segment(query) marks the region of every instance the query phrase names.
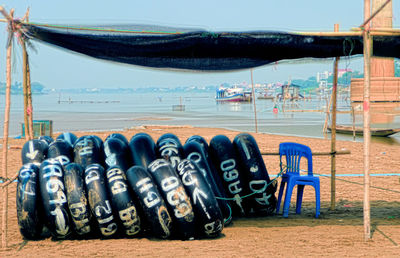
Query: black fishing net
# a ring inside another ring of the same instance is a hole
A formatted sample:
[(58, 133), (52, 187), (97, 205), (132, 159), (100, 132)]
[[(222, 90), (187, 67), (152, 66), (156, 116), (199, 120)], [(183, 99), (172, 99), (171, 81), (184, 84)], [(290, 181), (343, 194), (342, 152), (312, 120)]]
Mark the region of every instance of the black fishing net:
[[(212, 71), (235, 70), (256, 67), (276, 62), (282, 60), (308, 58), (323, 58), (359, 55), (363, 53), (363, 41), (361, 36), (310, 36), (293, 33), (266, 31), (236, 32), (211, 32), (193, 29), (181, 29), (162, 27), (137, 25), (127, 26), (114, 26), (78, 27), (29, 24), (23, 24), (22, 28), (28, 37), (93, 57), (117, 62), (156, 68), (167, 68)], [(374, 56), (389, 57), (400, 57), (400, 36), (374, 36), (373, 49)]]

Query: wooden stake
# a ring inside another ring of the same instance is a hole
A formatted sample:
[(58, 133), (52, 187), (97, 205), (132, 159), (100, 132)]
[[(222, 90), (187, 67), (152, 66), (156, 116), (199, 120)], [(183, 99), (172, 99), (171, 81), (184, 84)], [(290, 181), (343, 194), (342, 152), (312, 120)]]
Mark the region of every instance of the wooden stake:
[[(336, 123), (337, 95), (338, 73), (338, 65), (340, 58), (341, 57), (336, 57), (335, 59), (334, 66), (333, 85), (331, 98), (332, 96), (332, 110), (331, 133), (331, 153), (333, 153), (331, 157), (331, 205), (330, 209), (335, 211), (335, 199), (336, 189), (335, 185), (336, 167), (336, 159), (335, 155), (336, 149)], [(336, 33), (339, 29), (339, 24), (335, 24), (334, 26), (334, 30)]]
[[(11, 86), (11, 66), (12, 44), (12, 39), (7, 47), (7, 52), (6, 57), (7, 55), (6, 70), (6, 95), (4, 115), (4, 123), (2, 153), (2, 174), (3, 178), (8, 178), (7, 167), (8, 142), (9, 123), (10, 109), (10, 104), (11, 100), (10, 96)], [(2, 190), (2, 197), (3, 201), (2, 210), (2, 247), (4, 250), (7, 246), (7, 229), (8, 225), (7, 221), (8, 215), (8, 187), (4, 187)], [(13, 8), (10, 12), (10, 17), (12, 20), (13, 12)], [(13, 28), (9, 27), (10, 38), (12, 34), (12, 29)], [(6, 12), (1, 7), (0, 12)]]
[(258, 133), (257, 116), (256, 106), (255, 99), (256, 99), (255, 96), (255, 92), (253, 80), (253, 69), (250, 69), (251, 75), (252, 92), (252, 94), (254, 109), (255, 125), (255, 132)]
[(363, 132), (363, 149), (364, 171), (364, 201), (363, 205), (364, 223), (364, 237), (365, 241), (369, 240), (371, 236), (370, 223), (370, 200), (369, 196), (370, 188), (370, 184), (369, 171), (370, 161), (369, 157), (370, 153), (370, 143), (371, 139), (370, 130), (370, 64), (372, 41), (369, 32), (370, 25), (369, 21), (370, 13), (370, 0), (364, 0), (364, 16), (365, 24), (363, 32), (364, 56), (364, 82), (363, 105), (363, 121), (364, 125)]

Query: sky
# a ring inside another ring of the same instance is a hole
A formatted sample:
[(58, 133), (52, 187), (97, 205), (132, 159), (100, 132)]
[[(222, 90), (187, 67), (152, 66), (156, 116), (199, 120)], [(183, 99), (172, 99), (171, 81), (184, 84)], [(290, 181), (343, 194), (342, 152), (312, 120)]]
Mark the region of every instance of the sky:
[[(40, 1), (36, 0), (1, 0), (0, 3), (6, 10), (15, 9), (15, 17), (23, 17), (28, 7), (30, 8), (30, 21), (53, 24), (86, 24), (90, 25), (113, 24), (152, 24), (179, 27), (200, 28), (212, 31), (239, 31), (262, 30), (295, 31), (332, 31), (335, 23), (338, 23), (341, 31), (347, 31), (362, 24), (363, 20), (363, 0), (337, 0), (333, 1), (319, 0), (208, 0), (195, 1), (181, 0), (117, 0), (111, 1), (77, 0)], [(38, 42), (33, 42), (37, 52), (30, 51), (31, 73), (32, 81), (41, 83), (47, 88), (113, 88), (166, 87), (219, 85), (225, 82), (230, 83), (250, 82), (250, 70), (231, 72), (182, 72), (159, 70), (104, 61), (69, 52)], [(281, 63), (254, 68), (254, 83), (262, 83), (282, 82), (292, 79), (305, 79), (319, 72), (333, 70), (333, 62), (329, 60), (318, 62), (296, 62), (292, 64)], [(4, 82), (6, 75), (6, 48), (7, 31), (5, 23), (0, 23), (0, 82)], [(21, 81), (22, 59), (20, 46), (16, 46), (13, 53), (13, 82)], [(362, 71), (362, 59), (341, 60), (339, 67)], [(399, 27), (400, 19), (399, 0), (393, 0), (393, 27)]]

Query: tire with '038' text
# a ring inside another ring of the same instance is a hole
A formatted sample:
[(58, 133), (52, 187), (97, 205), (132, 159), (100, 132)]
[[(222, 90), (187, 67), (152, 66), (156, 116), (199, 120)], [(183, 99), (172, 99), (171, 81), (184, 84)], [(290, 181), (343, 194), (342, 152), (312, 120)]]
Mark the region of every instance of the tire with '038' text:
[(190, 199), (185, 190), (181, 180), (172, 166), (169, 162), (163, 159), (157, 159), (149, 165), (148, 169), (159, 189), (166, 203), (171, 215), (177, 235), (177, 237), (184, 239), (194, 239), (195, 235), (195, 227), (194, 214)]

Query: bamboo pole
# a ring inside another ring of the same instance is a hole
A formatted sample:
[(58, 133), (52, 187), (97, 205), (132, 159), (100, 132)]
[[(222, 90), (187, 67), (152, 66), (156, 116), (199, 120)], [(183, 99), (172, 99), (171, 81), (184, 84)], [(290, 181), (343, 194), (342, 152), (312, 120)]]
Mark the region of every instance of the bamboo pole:
[(253, 78), (253, 69), (250, 69), (251, 75), (252, 92), (252, 96), (254, 108), (255, 125), (255, 132), (258, 133), (257, 116), (256, 106), (255, 99), (256, 99), (255, 96), (255, 92)]
[[(330, 152), (312, 152), (312, 155), (315, 156), (327, 156), (335, 154), (336, 155), (344, 155), (351, 154), (350, 150), (339, 150), (334, 153)], [(264, 151), (260, 153), (262, 154), (260, 155), (267, 156), (273, 156), (280, 155), (280, 153), (278, 152), (270, 152)]]
[(327, 104), (326, 112), (326, 116), (323, 129), (323, 133), (327, 133), (328, 123), (328, 121), (330, 117), (330, 108), (332, 104), (332, 93), (329, 99), (329, 103), (328, 100), (326, 100)]
[[(26, 71), (27, 77), (27, 110), (28, 120), (29, 134), (29, 138), (30, 140), (34, 139), (33, 122), (33, 112), (32, 97), (31, 82), (30, 69), (29, 60), (29, 56), (27, 53), (27, 67)], [(26, 22), (29, 22), (29, 7), (25, 15), (25, 18)]]
[[(11, 83), (11, 67), (12, 45), (12, 41), (11, 39), (7, 49), (6, 59), (7, 57), (6, 66), (6, 88), (4, 118), (3, 138), (2, 155), (2, 175), (4, 179), (8, 178), (7, 165), (8, 142), (10, 107), (11, 97), (10, 99)], [(7, 221), (8, 217), (8, 188), (4, 187), (2, 190), (2, 198), (3, 202), (2, 209), (2, 247), (4, 250), (7, 246), (7, 229), (8, 225)], [(11, 23), (14, 10), (12, 9), (9, 16), (4, 9), (0, 5), (0, 11)], [(13, 36), (12, 35), (12, 28), (10, 23), (9, 28), (9, 37)]]
[(28, 88), (27, 77), (27, 58), (28, 58), (26, 49), (26, 45), (25, 41), (21, 40), (22, 51), (23, 59), (23, 89), (24, 109), (24, 125), (25, 139), (28, 141), (30, 139), (30, 135), (28, 121), (28, 113), (27, 111), (28, 105), (27, 86)]
[[(336, 172), (336, 159), (335, 155), (336, 149), (336, 127), (337, 95), (338, 73), (338, 65), (340, 58), (341, 57), (337, 57), (335, 58), (334, 67), (333, 83), (332, 92), (332, 110), (331, 133), (331, 153), (333, 153), (331, 157), (331, 205), (330, 209), (335, 211), (336, 189), (336, 184), (335, 180)], [(335, 24), (334, 26), (334, 30), (335, 32), (339, 31), (339, 24)]]
[(364, 135), (363, 140), (363, 149), (364, 171), (364, 192), (363, 215), (364, 233), (364, 237), (365, 241), (369, 240), (371, 236), (370, 223), (370, 184), (369, 171), (370, 161), (369, 157), (370, 153), (370, 143), (371, 139), (370, 130), (370, 68), (371, 45), (372, 43), (371, 36), (369, 32), (370, 24), (369, 20), (370, 14), (370, 0), (364, 0), (364, 17), (365, 21), (363, 33), (364, 57), (364, 81), (363, 104), (363, 121), (364, 125), (363, 132)]

